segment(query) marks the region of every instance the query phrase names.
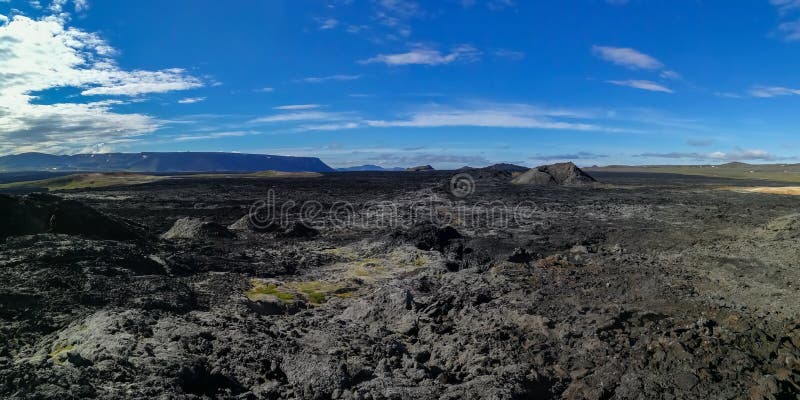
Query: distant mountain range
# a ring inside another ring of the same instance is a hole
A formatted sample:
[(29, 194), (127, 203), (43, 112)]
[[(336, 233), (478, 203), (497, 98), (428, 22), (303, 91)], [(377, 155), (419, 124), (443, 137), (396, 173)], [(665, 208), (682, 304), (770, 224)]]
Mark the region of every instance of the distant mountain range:
[(213, 152), (146, 152), (144, 153), (122, 153), (55, 155), (40, 153), (26, 153), (0, 157), (0, 171), (5, 172), (30, 171), (72, 171), (93, 172), (116, 171), (139, 172), (253, 172), (270, 170), (288, 172), (331, 172), (335, 170), (316, 157), (301, 157)]
[(386, 168), (377, 165), (367, 164), (368, 165), (353, 166), (351, 167), (337, 168), (336, 171), (343, 172), (349, 172), (370, 171), (405, 171), (405, 168), (400, 167)]

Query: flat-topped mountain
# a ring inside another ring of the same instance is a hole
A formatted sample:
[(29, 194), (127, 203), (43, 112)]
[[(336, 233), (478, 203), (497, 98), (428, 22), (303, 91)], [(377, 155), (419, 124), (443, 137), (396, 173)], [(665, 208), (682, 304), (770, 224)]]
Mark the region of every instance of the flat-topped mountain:
[(0, 157), (0, 171), (80, 171), (89, 172), (112, 171), (145, 172), (252, 172), (268, 170), (288, 172), (330, 172), (334, 170), (316, 157), (301, 157), (215, 152), (146, 152), (144, 153), (122, 153), (55, 155), (40, 153), (26, 153)]

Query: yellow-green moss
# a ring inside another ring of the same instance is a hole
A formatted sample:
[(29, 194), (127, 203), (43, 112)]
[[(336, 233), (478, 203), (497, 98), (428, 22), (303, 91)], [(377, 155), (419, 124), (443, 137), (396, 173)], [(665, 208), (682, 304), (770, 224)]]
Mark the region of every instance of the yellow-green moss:
[(379, 266), (382, 260), (375, 258), (366, 258), (358, 263), (359, 266), (364, 267), (370, 267)]
[(287, 282), (285, 285), (289, 288), (293, 289), (303, 294), (311, 304), (322, 304), (326, 302), (328, 297), (328, 294), (341, 289), (342, 285), (338, 283), (325, 282), (321, 281), (306, 281), (302, 282)]
[(74, 345), (70, 344), (69, 345), (61, 346), (58, 347), (49, 353), (50, 358), (56, 358), (56, 359), (60, 358), (61, 355), (70, 351), (74, 349)]
[(294, 300), (294, 295), (291, 293), (279, 290), (276, 284), (265, 284), (255, 280), (251, 282), (252, 288), (246, 292), (246, 295), (250, 300), (255, 301), (262, 295), (272, 295), (284, 302), (290, 302)]
[(428, 263), (426, 257), (425, 257), (421, 255), (416, 256), (412, 262), (412, 264), (416, 267), (421, 267)]
[(304, 281), (286, 282), (278, 284), (274, 283), (268, 283), (255, 279), (251, 281), (252, 288), (246, 292), (247, 297), (253, 301), (257, 301), (261, 295), (269, 295), (274, 296), (284, 302), (291, 302), (301, 297), (313, 305), (320, 305), (325, 303), (330, 296), (338, 296), (338, 293), (346, 288), (344, 283), (336, 282), (314, 281)]

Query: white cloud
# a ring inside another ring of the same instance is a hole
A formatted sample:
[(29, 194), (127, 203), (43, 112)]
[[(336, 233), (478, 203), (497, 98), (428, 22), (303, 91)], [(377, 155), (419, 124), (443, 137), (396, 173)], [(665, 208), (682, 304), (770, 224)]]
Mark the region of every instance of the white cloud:
[(590, 119), (594, 118), (594, 114), (580, 110), (572, 110), (556, 108), (544, 108), (526, 104), (504, 103), (487, 103), (481, 102), (458, 108), (446, 108), (433, 106), (421, 107), (404, 119), (384, 120), (369, 120), (364, 123), (372, 127), (416, 127), (420, 128), (451, 127), (474, 127), (519, 128), (570, 130), (606, 130), (605, 128), (577, 120)]
[(222, 132), (210, 133), (199, 135), (185, 135), (174, 137), (172, 140), (177, 142), (203, 140), (224, 138), (229, 137), (237, 137), (244, 136), (248, 134), (253, 133), (248, 131), (233, 131), (229, 132)]
[(766, 98), (791, 95), (800, 95), (800, 89), (796, 89), (776, 86), (754, 86), (749, 92), (753, 97)]
[(665, 79), (674, 80), (678, 80), (682, 78), (682, 77), (678, 72), (670, 70), (664, 70), (658, 75), (662, 78)]
[(610, 80), (605, 82), (620, 86), (625, 86), (643, 90), (669, 93), (673, 93), (673, 91), (666, 87), (655, 82), (644, 80)]
[(299, 82), (312, 83), (322, 83), (330, 81), (350, 81), (360, 79), (363, 75), (349, 75), (339, 74), (335, 75), (320, 77), (309, 77), (298, 80)]
[(310, 131), (332, 131), (356, 129), (364, 126), (358, 122), (344, 122), (342, 123), (333, 123), (310, 125), (306, 125), (299, 127), (299, 130)]
[(763, 150), (758, 149), (746, 150), (737, 148), (727, 152), (717, 151), (708, 153), (690, 152), (649, 153), (638, 154), (637, 157), (654, 158), (681, 159), (686, 159), (698, 161), (749, 161), (753, 160), (768, 161), (773, 161), (786, 158), (777, 156)]
[(735, 99), (742, 98), (743, 96), (737, 93), (727, 92), (714, 92), (713, 94), (718, 97)]
[(800, 21), (793, 21), (791, 22), (784, 22), (778, 25), (778, 30), (784, 35), (784, 39), (788, 41), (800, 41)]
[(262, 88), (256, 89), (253, 91), (257, 92), (266, 93), (270, 93), (274, 92), (274, 88), (270, 87), (264, 87)]
[[(138, 70), (128, 71), (118, 66), (113, 57), (117, 52), (96, 34), (66, 26), (68, 15), (61, 13), (57, 16), (46, 16), (39, 19), (18, 15), (0, 27), (0, 99), (0, 153), (36, 150), (66, 152), (78, 150), (97, 143), (114, 143), (114, 139), (145, 134), (156, 130), (160, 125), (159, 121), (145, 115), (116, 113), (112, 108), (124, 102), (118, 100), (88, 101), (80, 96), (74, 103), (33, 104), (40, 92), (60, 88), (79, 88), (82, 96), (102, 95), (135, 96), (201, 87), (203, 82), (179, 69), (168, 69), (157, 71)], [(51, 7), (61, 8), (66, 2), (54, 2)]]
[(339, 24), (338, 20), (333, 18), (329, 18), (327, 19), (317, 20), (321, 23), (319, 29), (324, 30), (328, 30), (336, 28)]
[(642, 69), (653, 70), (662, 68), (663, 64), (655, 58), (631, 48), (625, 48), (605, 46), (595, 46), (591, 47), (595, 54), (602, 59), (618, 65), (632, 69)]
[(440, 65), (449, 64), (455, 62), (471, 62), (476, 61), (480, 58), (481, 52), (472, 46), (467, 44), (463, 44), (453, 48), (449, 54), (443, 54), (439, 51), (425, 46), (418, 46), (407, 52), (395, 54), (383, 54), (364, 60), (359, 61), (359, 63), (366, 64), (380, 63), (392, 66), (415, 65)]
[(179, 105), (180, 104), (191, 104), (201, 102), (207, 99), (205, 98), (207, 97), (187, 97), (189, 98), (185, 98), (178, 100)]
[(322, 106), (318, 104), (299, 104), (297, 105), (286, 105), (275, 107), (274, 108), (274, 109), (281, 110), (304, 110), (320, 108)]
[[(777, 28), (778, 32), (783, 36), (784, 40), (791, 41), (800, 41), (800, 20), (796, 19), (792, 21), (782, 21)], [(795, 12), (800, 10), (800, 0), (770, 0), (771, 4), (776, 7), (782, 19)]]
[(386, 12), (405, 17), (418, 16), (421, 12), (421, 7), (415, 0), (378, 0), (378, 5)]
[(335, 120), (341, 120), (347, 117), (341, 113), (336, 113), (317, 111), (298, 111), (300, 112), (283, 113), (262, 117), (252, 120), (253, 123), (275, 123), (288, 122), (324, 120), (330, 121)]
[(93, 71), (95, 83), (100, 85), (84, 90), (81, 94), (86, 96), (93, 95), (105, 95), (136, 96), (151, 93), (161, 93), (198, 88), (204, 85), (199, 79), (186, 75), (183, 69), (176, 68), (158, 71), (117, 71), (115, 66), (105, 66), (113, 69), (107, 70), (97, 69)]
[(74, 0), (74, 3), (75, 11), (80, 13), (81, 12), (85, 12), (89, 7), (88, 0)]
[(770, 0), (770, 3), (777, 8), (781, 14), (784, 14), (795, 10), (800, 9), (800, 0)]

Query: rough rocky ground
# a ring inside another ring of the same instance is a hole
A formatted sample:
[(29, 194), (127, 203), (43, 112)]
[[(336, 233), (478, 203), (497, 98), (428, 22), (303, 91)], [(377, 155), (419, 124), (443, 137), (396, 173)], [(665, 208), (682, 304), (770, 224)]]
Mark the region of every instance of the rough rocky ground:
[[(0, 397), (25, 399), (118, 398), (333, 399), (797, 399), (800, 392), (800, 268), (800, 198), (718, 189), (750, 182), (679, 176), (636, 174), (596, 174), (603, 184), (592, 187), (528, 187), (478, 179), (473, 195), (454, 199), (445, 189), (451, 173), (432, 171), (421, 173), (348, 173), (309, 179), (185, 179), (128, 187), (62, 192), (57, 195), (86, 205), (109, 216), (103, 219), (70, 201), (72, 213), (94, 217), (79, 229), (51, 229), (43, 225), (21, 236), (11, 235), (0, 244)], [(240, 219), (273, 193), (279, 206), (295, 201), (279, 224), (253, 226)], [(108, 237), (115, 223), (135, 226), (135, 237)], [(301, 215), (315, 216), (313, 230), (298, 223)]]

